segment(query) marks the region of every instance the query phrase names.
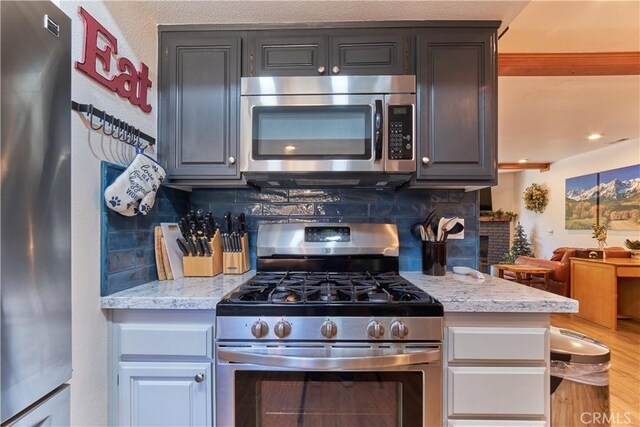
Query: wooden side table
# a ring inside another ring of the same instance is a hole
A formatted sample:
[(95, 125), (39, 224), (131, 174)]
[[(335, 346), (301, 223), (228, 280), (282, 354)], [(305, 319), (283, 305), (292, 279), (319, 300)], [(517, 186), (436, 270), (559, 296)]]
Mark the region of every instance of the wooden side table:
[(492, 266), (497, 269), (499, 278), (504, 278), (504, 271), (506, 271), (514, 273), (516, 283), (523, 284), (527, 284), (526, 281), (530, 281), (530, 276), (537, 276), (543, 278), (544, 289), (548, 291), (550, 273), (554, 270), (548, 268), (529, 266), (527, 265), (499, 264)]

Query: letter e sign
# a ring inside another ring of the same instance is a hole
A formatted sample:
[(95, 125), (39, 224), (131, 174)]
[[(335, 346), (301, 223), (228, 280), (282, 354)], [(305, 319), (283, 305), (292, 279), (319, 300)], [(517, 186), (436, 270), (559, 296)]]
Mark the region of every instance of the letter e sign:
[[(149, 73), (148, 67), (144, 63), (140, 62), (140, 72), (129, 59), (122, 57), (117, 60), (116, 66), (119, 73), (109, 78), (97, 71), (97, 61), (99, 61), (103, 72), (107, 75), (111, 72), (111, 56), (118, 54), (117, 40), (112, 34), (83, 8), (79, 7), (78, 11), (84, 21), (84, 44), (82, 61), (74, 63), (77, 69), (120, 96), (128, 99), (130, 103), (138, 107), (145, 113), (149, 113), (153, 109), (147, 102), (147, 93), (152, 84), (148, 77)], [(98, 46), (99, 37), (106, 41), (104, 48)]]

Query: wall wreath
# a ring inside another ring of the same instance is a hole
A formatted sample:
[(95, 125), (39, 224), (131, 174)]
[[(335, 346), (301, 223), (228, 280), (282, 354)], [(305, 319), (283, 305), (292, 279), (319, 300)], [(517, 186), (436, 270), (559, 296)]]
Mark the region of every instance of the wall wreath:
[(526, 188), (523, 194), (523, 200), (524, 200), (526, 209), (530, 210), (534, 212), (542, 213), (545, 209), (548, 203), (548, 189), (543, 188), (540, 184), (533, 183)]

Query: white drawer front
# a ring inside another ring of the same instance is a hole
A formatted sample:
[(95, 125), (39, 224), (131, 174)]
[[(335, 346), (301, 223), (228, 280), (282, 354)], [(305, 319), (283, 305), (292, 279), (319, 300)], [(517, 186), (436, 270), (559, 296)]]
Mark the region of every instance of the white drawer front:
[(528, 368), (514, 367), (448, 367), (448, 416), (487, 416), (491, 415), (506, 416), (545, 416), (545, 403), (549, 394), (547, 378), (547, 369), (543, 367), (532, 367)]
[(447, 427), (546, 427), (547, 423), (543, 421), (512, 420), (448, 420)]
[(548, 352), (546, 343), (547, 337), (547, 328), (510, 328), (488, 327), (449, 327), (448, 332), (448, 360), (452, 362), (457, 361), (482, 360), (500, 361), (511, 360), (520, 361), (524, 360), (535, 361), (544, 361)]
[(183, 325), (161, 324), (121, 324), (120, 329), (120, 355), (125, 356), (193, 356), (211, 358), (213, 349), (213, 326), (204, 324), (189, 324)]

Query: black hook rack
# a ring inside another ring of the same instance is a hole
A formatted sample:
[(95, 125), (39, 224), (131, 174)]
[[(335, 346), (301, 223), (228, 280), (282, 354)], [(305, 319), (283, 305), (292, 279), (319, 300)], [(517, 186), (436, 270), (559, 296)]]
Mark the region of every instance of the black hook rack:
[[(140, 147), (144, 145), (155, 146), (156, 139), (142, 132), (138, 129), (121, 120), (94, 107), (93, 104), (82, 104), (72, 101), (71, 108), (76, 111), (87, 114), (89, 118), (89, 124), (92, 130), (101, 130), (104, 134), (127, 144)], [(94, 118), (100, 119), (98, 124), (94, 124)], [(147, 144), (141, 143), (141, 140), (147, 141)], [(109, 128), (107, 132), (107, 124)]]

